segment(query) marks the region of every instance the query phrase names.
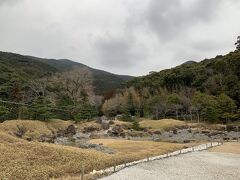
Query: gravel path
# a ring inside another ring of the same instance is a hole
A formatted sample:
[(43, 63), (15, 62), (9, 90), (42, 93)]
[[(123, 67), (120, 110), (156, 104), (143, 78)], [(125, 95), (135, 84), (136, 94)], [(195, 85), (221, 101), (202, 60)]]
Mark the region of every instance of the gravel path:
[(162, 160), (155, 161), (136, 165), (137, 166), (130, 167), (105, 178), (102, 178), (102, 180), (204, 180), (240, 180), (240, 155), (234, 154), (219, 153), (211, 152), (196, 152), (183, 155)]

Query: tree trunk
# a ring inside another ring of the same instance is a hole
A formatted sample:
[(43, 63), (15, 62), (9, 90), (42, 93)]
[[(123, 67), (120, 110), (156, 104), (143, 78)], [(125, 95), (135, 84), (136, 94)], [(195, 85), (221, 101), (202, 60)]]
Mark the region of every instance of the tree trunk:
[(18, 120), (21, 120), (21, 116), (22, 112), (21, 111), (21, 107), (19, 107), (18, 116)]
[(141, 108), (140, 113), (140, 117), (144, 117), (144, 112), (143, 108)]
[(178, 110), (176, 109), (175, 111), (176, 115), (176, 119), (178, 120)]
[(190, 110), (190, 114), (191, 122), (192, 124), (193, 119), (192, 114), (192, 110)]
[(199, 112), (197, 109), (197, 117), (198, 123), (200, 123), (200, 119)]

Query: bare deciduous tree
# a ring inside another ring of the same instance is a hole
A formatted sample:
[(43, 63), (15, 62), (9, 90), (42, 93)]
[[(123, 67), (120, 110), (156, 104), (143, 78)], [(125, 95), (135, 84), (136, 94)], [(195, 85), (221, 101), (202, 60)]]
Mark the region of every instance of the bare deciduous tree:
[(71, 98), (71, 100), (75, 103), (82, 103), (87, 101), (91, 103), (94, 103), (94, 95), (92, 83), (92, 79), (91, 74), (88, 69), (84, 68), (77, 68), (70, 71), (59, 73), (53, 76), (50, 81), (52, 87), (57, 88), (57, 91), (59, 95), (66, 95)]

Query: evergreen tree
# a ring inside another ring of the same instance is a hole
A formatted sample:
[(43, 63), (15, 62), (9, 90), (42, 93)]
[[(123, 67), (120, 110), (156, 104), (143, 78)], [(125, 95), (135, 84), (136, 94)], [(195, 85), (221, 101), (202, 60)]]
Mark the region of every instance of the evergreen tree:
[(204, 108), (202, 112), (202, 115), (203, 119), (207, 120), (209, 122), (213, 123), (217, 121), (218, 119), (218, 113), (216, 108), (214, 104), (209, 104), (205, 107)]
[(174, 94), (169, 95), (167, 101), (170, 108), (174, 110), (176, 118), (177, 119), (178, 119), (178, 115), (179, 109), (181, 109), (182, 106), (180, 102), (180, 98), (178, 94), (174, 93)]
[(139, 122), (136, 120), (132, 122), (132, 129), (136, 130), (137, 131), (141, 131), (142, 129), (140, 126)]
[(9, 112), (9, 110), (6, 106), (0, 105), (0, 121), (4, 121), (6, 117), (6, 116)]
[(240, 48), (240, 36), (238, 36), (237, 41), (235, 44), (236, 46), (236, 48), (239, 52)]
[(87, 120), (91, 119), (97, 116), (97, 112), (96, 107), (89, 104), (85, 104), (81, 106), (80, 107), (79, 112), (74, 116), (74, 120), (76, 121)]
[(51, 101), (49, 101), (49, 99), (45, 97), (41, 96), (34, 99), (31, 109), (32, 114), (32, 118), (36, 120), (48, 120), (53, 117), (52, 110), (53, 107)]
[(150, 98), (147, 102), (146, 107), (148, 108), (146, 108), (148, 112), (152, 115), (153, 115), (153, 119), (160, 119), (162, 116), (164, 119), (168, 110), (167, 105), (167, 100), (165, 96), (154, 96)]
[(220, 119), (225, 119), (225, 121), (229, 121), (231, 119), (235, 117), (234, 114), (235, 112), (237, 107), (235, 103), (230, 97), (225, 94), (221, 94), (221, 95), (217, 97), (217, 107), (220, 114)]

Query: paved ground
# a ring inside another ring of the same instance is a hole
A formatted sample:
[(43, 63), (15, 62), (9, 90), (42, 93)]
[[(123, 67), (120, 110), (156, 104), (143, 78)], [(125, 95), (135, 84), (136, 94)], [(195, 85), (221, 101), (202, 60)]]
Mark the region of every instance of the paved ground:
[(203, 152), (196, 152), (183, 155), (176, 157), (172, 157), (167, 159), (150, 162), (137, 165), (123, 170), (110, 176), (104, 178), (101, 180), (240, 180), (240, 154), (236, 154), (213, 152), (209, 152), (205, 151)]

